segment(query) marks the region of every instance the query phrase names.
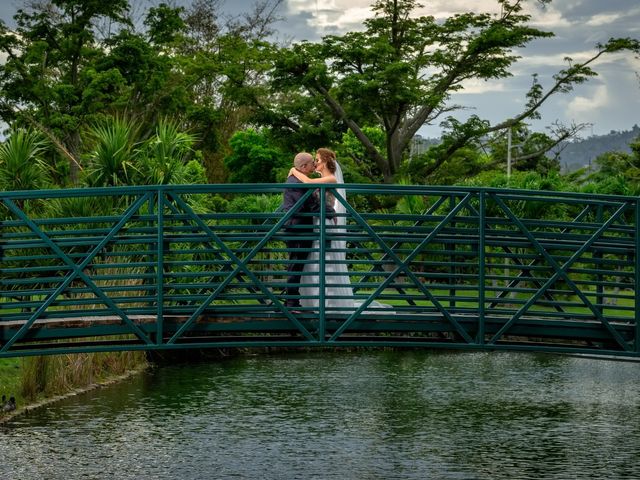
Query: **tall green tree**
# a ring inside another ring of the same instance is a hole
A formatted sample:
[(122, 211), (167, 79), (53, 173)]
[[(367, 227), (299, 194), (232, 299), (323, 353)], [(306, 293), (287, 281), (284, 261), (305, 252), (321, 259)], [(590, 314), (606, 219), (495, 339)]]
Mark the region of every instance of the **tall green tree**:
[(220, 12), (221, 0), (195, 0), (183, 16), (186, 25), (183, 42), (180, 48), (184, 61), (181, 66), (186, 73), (192, 102), (186, 110), (187, 123), (190, 130), (198, 134), (197, 148), (203, 152), (203, 157), (210, 181), (219, 182), (227, 180), (229, 174), (224, 164), (224, 158), (231, 154), (230, 140), (239, 131), (255, 123), (257, 112), (264, 110), (257, 99), (265, 98), (274, 49), (267, 37), (273, 33), (274, 24), (281, 20), (277, 12), (284, 0), (261, 0), (255, 3), (252, 10), (230, 19)]
[[(484, 154), (475, 142), (469, 142), (468, 144), (456, 150), (447, 160), (442, 168), (432, 169), (433, 165), (437, 163), (439, 159), (437, 155), (434, 155), (433, 150), (429, 150), (421, 155), (416, 155), (408, 161), (402, 164), (400, 171), (401, 175), (406, 175), (411, 179), (413, 183), (424, 183), (440, 185), (452, 185), (460, 182), (464, 179), (476, 176), (483, 171), (488, 170), (492, 168), (490, 155)], [(424, 176), (424, 171), (432, 171), (428, 176)]]
[(219, 12), (221, 1), (196, 0), (189, 9), (172, 6), (171, 2), (159, 3), (143, 13), (142, 22), (130, 22), (130, 0), (99, 1), (95, 0), (46, 0), (42, 2), (31, 2), (15, 16), (17, 28), (13, 31), (0, 23), (0, 51), (9, 58), (0, 68), (0, 119), (7, 123), (29, 124), (46, 133), (70, 165), (72, 183), (77, 183), (82, 165), (82, 153), (93, 148), (93, 144), (82, 146), (82, 126), (95, 124), (113, 115), (134, 118), (142, 139), (153, 135), (160, 119), (169, 117), (176, 121), (180, 130), (195, 133), (198, 142), (188, 155), (200, 150), (211, 180), (225, 181), (222, 159), (228, 151), (228, 139), (251, 119), (252, 103), (246, 99), (246, 93), (265, 84), (270, 64), (264, 52), (271, 47), (263, 38), (271, 32), (270, 27), (279, 18), (275, 10), (283, 0), (262, 0), (253, 11), (229, 21)]
[(582, 184), (581, 189), (587, 193), (596, 193), (626, 195), (640, 195), (640, 137), (630, 143), (631, 152), (611, 151), (597, 157), (594, 162), (596, 170), (594, 172), (581, 170), (572, 175), (574, 181)]
[(128, 0), (53, 0), (28, 8), (20, 9), (15, 17), (17, 28), (11, 32), (4, 23), (0, 23), (0, 48), (7, 57), (7, 61), (0, 67), (0, 93), (3, 99), (0, 117), (6, 124), (16, 121), (30, 123), (47, 133), (71, 160), (70, 167), (72, 178), (77, 179), (78, 166), (77, 155), (80, 145), (80, 127), (95, 110), (96, 105), (92, 102), (87, 102), (84, 96), (86, 87), (92, 83), (97, 86), (94, 73), (90, 68), (93, 59), (103, 53), (98, 47), (96, 24), (104, 20), (123, 25), (128, 23), (126, 16), (129, 7)]
[[(346, 183), (370, 183), (371, 179), (380, 178), (381, 174), (376, 165), (368, 160), (368, 156), (365, 148), (358, 140), (351, 130), (347, 130), (342, 136), (340, 143), (336, 144), (335, 150), (341, 164)], [(363, 131), (379, 150), (384, 151), (385, 139), (384, 131), (379, 127), (363, 127)]]
[(229, 181), (237, 183), (284, 183), (289, 169), (292, 163), (292, 159), (275, 146), (264, 132), (259, 132), (252, 129), (238, 132), (230, 139), (231, 152), (223, 161), (230, 174)]
[[(419, 5), (416, 0), (377, 0), (373, 5), (374, 16), (364, 21), (365, 31), (326, 36), (320, 43), (302, 42), (283, 49), (276, 64), (274, 89), (304, 93), (312, 97), (321, 99), (336, 118), (352, 131), (382, 173), (386, 181), (390, 181), (399, 170), (405, 151), (419, 128), (439, 120), (456, 107), (449, 102), (452, 94), (463, 89), (463, 81), (473, 79), (490, 81), (510, 76), (511, 68), (518, 58), (514, 50), (525, 46), (533, 40), (553, 36), (551, 32), (529, 26), (530, 17), (522, 12), (524, 0), (496, 0), (500, 7), (500, 14), (468, 13), (455, 15), (441, 22), (430, 16), (414, 17), (414, 11)], [(444, 142), (434, 150), (435, 161), (424, 174), (431, 173), (468, 142), (536, 116), (540, 106), (555, 93), (566, 92), (596, 74), (590, 65), (604, 54), (626, 50), (640, 51), (638, 40), (613, 39), (599, 46), (591, 58), (581, 62), (569, 61), (569, 66), (554, 77), (554, 83), (545, 89), (535, 78), (531, 89), (526, 93), (527, 102), (521, 113), (495, 125), (476, 116), (463, 123), (449, 119)], [(362, 127), (379, 125), (385, 131), (385, 149), (381, 152)]]
[(491, 161), (486, 165), (490, 168), (500, 167), (505, 172), (508, 168), (507, 163), (511, 161), (511, 171), (536, 171), (543, 175), (560, 171), (560, 163), (558, 157), (560, 149), (556, 150), (556, 156), (549, 153), (562, 142), (577, 132), (578, 126), (574, 126), (574, 130), (561, 127), (562, 132), (558, 131), (553, 137), (544, 133), (531, 131), (523, 122), (508, 128), (507, 131), (495, 132), (482, 147), (490, 153)]

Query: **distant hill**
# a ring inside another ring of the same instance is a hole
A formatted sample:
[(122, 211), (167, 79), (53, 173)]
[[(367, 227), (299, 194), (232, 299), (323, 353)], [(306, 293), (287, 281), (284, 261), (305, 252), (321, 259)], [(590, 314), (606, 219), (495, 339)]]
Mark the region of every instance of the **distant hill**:
[(608, 152), (616, 151), (631, 152), (629, 144), (640, 136), (640, 126), (634, 125), (631, 130), (622, 132), (612, 131), (608, 134), (591, 136), (585, 139), (567, 142), (563, 145), (564, 149), (560, 152), (560, 162), (563, 172), (572, 172), (589, 165), (599, 156)]
[[(640, 126), (634, 125), (631, 130), (622, 132), (612, 131), (608, 134), (604, 135), (593, 135), (587, 138), (565, 142), (561, 144), (547, 155), (553, 158), (555, 151), (561, 150), (559, 157), (562, 170), (563, 173), (572, 172), (584, 167), (588, 166), (599, 156), (608, 152), (616, 151), (631, 152), (629, 144), (640, 137)], [(422, 154), (426, 151), (433, 145), (439, 144), (442, 140), (435, 138), (425, 138), (417, 134), (410, 145), (410, 157)]]

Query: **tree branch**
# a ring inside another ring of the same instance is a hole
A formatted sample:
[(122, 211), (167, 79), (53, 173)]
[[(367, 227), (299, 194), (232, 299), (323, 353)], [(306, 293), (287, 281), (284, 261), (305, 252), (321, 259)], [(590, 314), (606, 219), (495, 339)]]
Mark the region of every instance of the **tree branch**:
[(596, 60), (606, 52), (606, 49), (602, 49), (596, 54), (585, 62), (569, 69), (565, 75), (557, 76), (555, 84), (549, 89), (547, 93), (543, 95), (536, 101), (530, 104), (531, 106), (520, 114), (513, 118), (489, 128), (485, 133), (488, 133), (508, 128), (518, 123), (534, 114), (547, 99), (562, 89), (564, 85), (570, 85), (573, 78), (578, 76), (583, 69)]
[(376, 147), (356, 123), (351, 119), (343, 108), (330, 94), (327, 89), (318, 83), (312, 86), (324, 99), (326, 103), (336, 116), (342, 120), (362, 144), (369, 155), (375, 160), (378, 167), (383, 173), (386, 180), (390, 175), (389, 169), (384, 157), (379, 153)]

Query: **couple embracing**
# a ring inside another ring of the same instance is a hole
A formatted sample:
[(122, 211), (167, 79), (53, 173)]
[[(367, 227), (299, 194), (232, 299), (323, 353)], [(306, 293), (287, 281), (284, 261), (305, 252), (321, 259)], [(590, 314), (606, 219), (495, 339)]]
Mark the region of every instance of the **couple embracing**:
[[(319, 241), (308, 238), (319, 234), (316, 228), (319, 224), (320, 200), (317, 195), (323, 191), (319, 190), (309, 196), (290, 219), (286, 229), (292, 235), (286, 243), (289, 250), (289, 258), (285, 306), (295, 311), (307, 307), (312, 311), (319, 306)], [(325, 307), (326, 313), (352, 311), (362, 304), (355, 301), (346, 260), (346, 241), (332, 241), (325, 251)], [(334, 152), (325, 148), (319, 148), (314, 156), (305, 152), (297, 154), (294, 159), (294, 166), (290, 171), (286, 183), (323, 183), (336, 184), (335, 192), (346, 201), (346, 189), (338, 187), (344, 183), (343, 173)], [(326, 219), (327, 231), (336, 234), (345, 233), (346, 217), (346, 206), (326, 189)], [(302, 188), (287, 188), (284, 193), (283, 209), (288, 212), (303, 197), (307, 190)], [(309, 178), (312, 171), (320, 174), (320, 178)], [(382, 306), (377, 302), (373, 302), (372, 306)], [(303, 236), (307, 238), (296, 238), (296, 235)], [(301, 212), (307, 215), (296, 215)]]

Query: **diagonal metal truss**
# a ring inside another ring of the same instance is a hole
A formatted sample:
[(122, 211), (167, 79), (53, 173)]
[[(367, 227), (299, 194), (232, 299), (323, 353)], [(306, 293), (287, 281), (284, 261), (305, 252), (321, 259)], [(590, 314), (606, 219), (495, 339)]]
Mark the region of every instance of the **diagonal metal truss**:
[(271, 300), (287, 317), (296, 328), (310, 341), (315, 341), (314, 337), (300, 322), (256, 276), (247, 266), (249, 262), (260, 250), (284, 225), (289, 218), (294, 214), (297, 207), (301, 205), (313, 191), (309, 190), (290, 211), (285, 214), (269, 231), (259, 243), (242, 259), (236, 256), (233, 252), (207, 224), (177, 195), (169, 193), (169, 198), (194, 220), (194, 221), (210, 239), (217, 246), (233, 261), (233, 268), (225, 280), (219, 284), (215, 290), (207, 297), (167, 342), (169, 344), (175, 343), (194, 323), (204, 311), (231, 282), (235, 278), (242, 273), (252, 281), (252, 286), (260, 290), (265, 297)]
[(111, 230), (86, 256), (78, 265), (40, 228), (10, 199), (4, 199), (4, 204), (21, 220), (66, 264), (71, 268), (71, 272), (67, 275), (55, 291), (48, 296), (39, 307), (16, 333), (16, 334), (2, 345), (0, 352), (6, 352), (18, 340), (22, 338), (35, 322), (70, 284), (76, 277), (82, 279), (98, 298), (126, 323), (140, 340), (147, 344), (151, 343), (149, 337), (131, 320), (127, 314), (114, 303), (112, 299), (107, 296), (102, 289), (95, 284), (83, 270), (94, 258), (114, 237), (149, 198), (149, 193), (142, 196), (124, 212), (121, 218)]
[(355, 210), (347, 203), (345, 199), (336, 192), (336, 199), (342, 203), (355, 220), (385, 252), (388, 257), (392, 259), (396, 267), (374, 292), (360, 305), (334, 333), (327, 342), (335, 342), (338, 338), (399, 274), (403, 273), (412, 280), (415, 287), (430, 300), (446, 319), (454, 326), (457, 331), (467, 343), (475, 342), (468, 333), (437, 299), (422, 283), (408, 267), (411, 262), (438, 234), (468, 203), (472, 197), (471, 194), (467, 194), (446, 216), (440, 223), (405, 259), (401, 260), (387, 244)]
[(628, 204), (621, 204), (609, 219), (562, 265), (556, 261), (498, 195), (491, 195), (492, 199), (497, 203), (508, 217), (519, 229), (539, 253), (553, 268), (555, 273), (541, 286), (537, 293), (533, 295), (499, 331), (487, 342), (494, 345), (527, 311), (558, 279), (562, 278), (594, 315), (607, 329), (619, 345), (627, 352), (630, 348), (614, 327), (605, 319), (600, 310), (596, 308), (566, 272), (593, 244), (628, 208)]
[[(198, 195), (244, 196), (256, 192), (279, 197), (286, 185), (194, 185), (38, 192), (0, 192), (3, 218), (0, 222), (0, 356), (118, 350), (159, 350), (212, 347), (401, 346), (496, 350), (573, 351), (640, 357), (640, 260), (637, 254), (640, 241), (640, 202), (637, 198), (449, 187), (348, 185), (350, 204), (333, 184), (308, 187), (306, 194), (290, 212), (203, 211), (193, 199)], [(345, 207), (346, 228), (319, 221), (303, 235), (312, 240), (317, 272), (325, 272), (325, 263), (342, 262), (324, 254), (344, 251), (346, 267), (353, 286), (353, 307), (342, 310), (330, 303), (344, 295), (324, 289), (337, 283), (331, 273), (318, 273), (316, 293), (299, 295), (317, 303), (295, 312), (284, 304), (291, 260), (285, 247), (291, 236), (283, 227), (311, 194), (321, 198), (319, 218), (326, 217), (328, 190)], [(102, 213), (47, 218), (35, 216), (27, 204), (55, 198), (89, 198), (94, 194), (114, 202)], [(368, 211), (355, 206), (384, 195), (396, 198), (420, 196), (419, 209)], [(557, 203), (565, 209), (562, 217), (546, 223), (545, 206)], [(394, 305), (392, 311), (377, 306), (378, 302)]]

